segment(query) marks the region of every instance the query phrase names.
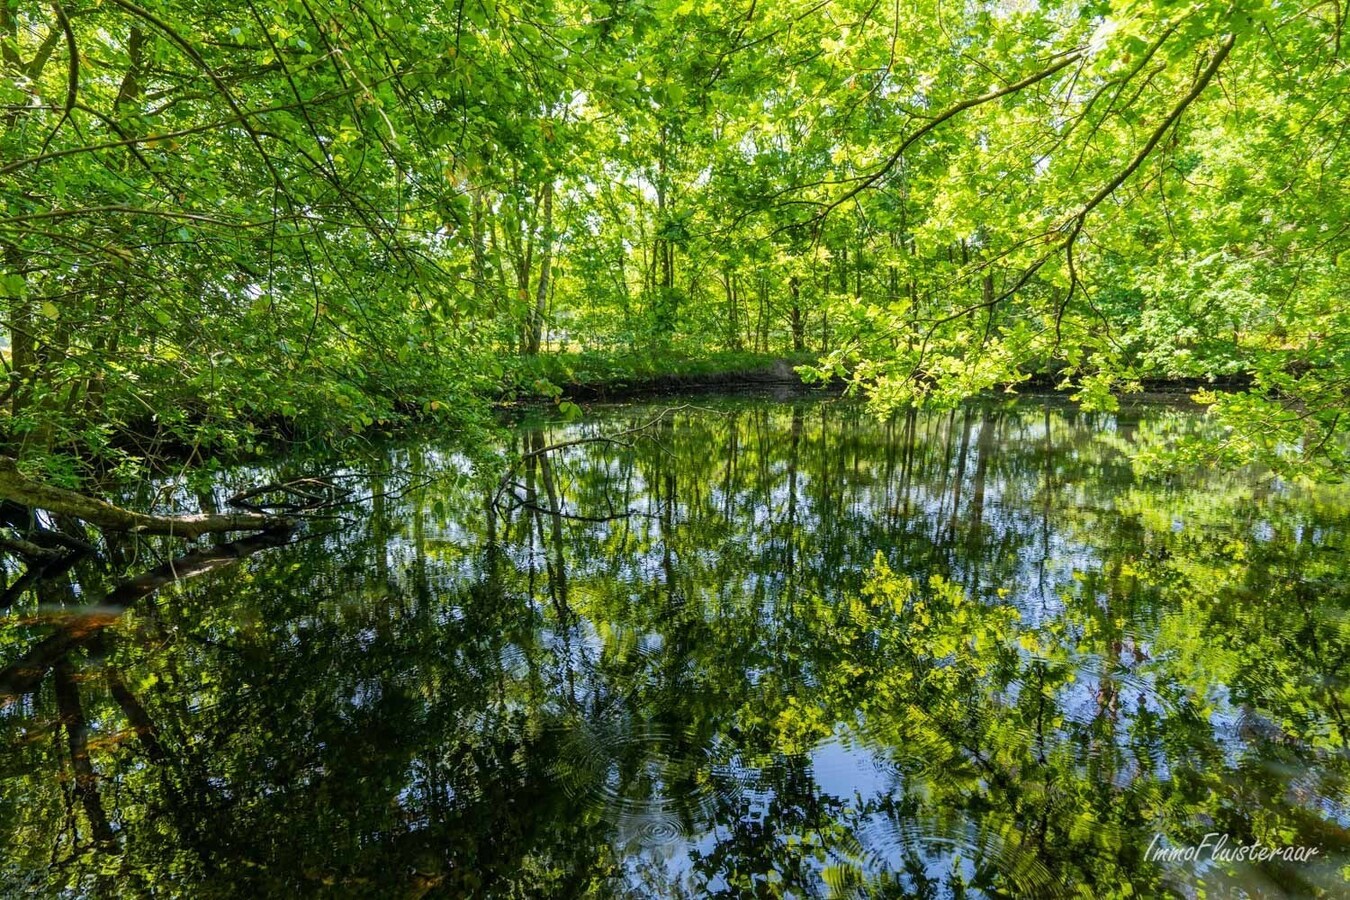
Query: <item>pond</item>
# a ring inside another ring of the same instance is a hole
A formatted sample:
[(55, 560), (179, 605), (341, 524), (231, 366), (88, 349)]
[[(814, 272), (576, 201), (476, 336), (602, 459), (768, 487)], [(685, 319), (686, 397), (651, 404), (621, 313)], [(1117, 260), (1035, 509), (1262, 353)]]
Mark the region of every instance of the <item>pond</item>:
[[(1088, 414), (1059, 399), (1035, 396), (881, 421), (847, 398), (736, 396), (594, 408), (570, 425), (527, 415), (503, 439), (520, 461), (503, 479), (476, 471), (449, 440), (393, 444), (343, 475), (358, 501), (278, 547), (265, 538), (212, 546), (184, 558), (117, 559), (141, 580), (120, 583), (91, 564), (29, 588), (0, 628), (1, 892), (39, 896), (682, 897), (1345, 896), (1350, 844), (1346, 746), (1350, 501), (1342, 487), (1296, 487), (1255, 471), (1136, 475), (1130, 455), (1207, 427), (1195, 411), (1170, 403), (1134, 403), (1115, 414)], [(198, 499), (218, 504), (246, 483), (315, 471), (305, 459), (229, 473)]]

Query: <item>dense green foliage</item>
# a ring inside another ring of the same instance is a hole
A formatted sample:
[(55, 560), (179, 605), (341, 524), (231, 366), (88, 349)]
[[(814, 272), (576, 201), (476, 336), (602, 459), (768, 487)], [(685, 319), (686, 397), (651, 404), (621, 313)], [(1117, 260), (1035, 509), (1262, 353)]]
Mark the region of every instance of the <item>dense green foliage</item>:
[(217, 450), (249, 446), (260, 430), (319, 437), (413, 414), (463, 411), (465, 398), (516, 383), (517, 357), (547, 350), (816, 353), (821, 371), (854, 377), (883, 407), (947, 404), (1034, 373), (1050, 373), (1098, 408), (1143, 378), (1250, 378), (1252, 390), (1214, 398), (1232, 433), (1218, 450), (1233, 460), (1276, 456), (1316, 471), (1339, 461), (1350, 331), (1344, 288), (1349, 214), (1342, 4), (1133, 0), (889, 4), (784, 0), (465, 0), (444, 4), (254, 0), (225, 7), (196, 0), (5, 0), (0, 6), (0, 248), (10, 350), (3, 431), (12, 455), (108, 453), (138, 435), (138, 453), (164, 438)]

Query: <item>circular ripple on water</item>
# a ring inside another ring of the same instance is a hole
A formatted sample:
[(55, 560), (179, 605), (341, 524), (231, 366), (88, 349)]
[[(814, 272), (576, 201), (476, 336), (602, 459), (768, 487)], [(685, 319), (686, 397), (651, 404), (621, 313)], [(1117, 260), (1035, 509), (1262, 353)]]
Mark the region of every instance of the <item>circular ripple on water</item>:
[(731, 749), (718, 741), (699, 740), (695, 735), (673, 733), (656, 724), (616, 716), (590, 722), (577, 722), (560, 730), (558, 758), (552, 772), (560, 788), (579, 804), (598, 811), (618, 828), (620, 835), (650, 844), (670, 843), (684, 838), (692, 826), (709, 819), (718, 807), (737, 802), (754, 772), (738, 764)]
[(690, 829), (685, 826), (674, 809), (663, 807), (658, 804), (653, 804), (644, 808), (610, 809), (608, 818), (615, 824), (618, 841), (622, 843), (635, 843), (645, 846), (655, 846), (679, 843), (689, 836)]
[(913, 852), (923, 859), (960, 857), (968, 861), (979, 861), (996, 869), (1016, 888), (1016, 895), (1050, 899), (1067, 895), (1065, 888), (1054, 876), (1035, 850), (1007, 842), (992, 829), (979, 829), (972, 838), (970, 825), (953, 823), (949, 828), (908, 816), (877, 814), (868, 819), (855, 831), (862, 848), (861, 855), (870, 869), (879, 870), (895, 870), (902, 867), (905, 856)]

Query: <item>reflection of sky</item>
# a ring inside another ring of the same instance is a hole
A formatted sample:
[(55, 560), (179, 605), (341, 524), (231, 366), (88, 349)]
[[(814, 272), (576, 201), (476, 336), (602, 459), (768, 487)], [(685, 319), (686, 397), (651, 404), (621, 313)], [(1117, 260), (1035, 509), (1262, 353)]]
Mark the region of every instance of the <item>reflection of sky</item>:
[[(491, 602), (518, 612), (522, 637), (484, 634), (482, 641), (498, 640), (491, 677), (514, 686), (500, 703), (527, 714), (546, 703), (556, 715), (651, 715), (667, 692), (709, 690), (698, 663), (712, 658), (751, 684), (818, 685), (813, 660), (785, 660), (783, 649), (800, 636), (792, 601), (821, 596), (830, 602), (851, 594), (880, 550), (897, 571), (920, 581), (939, 573), (985, 604), (1011, 603), (1028, 629), (1064, 625), (1063, 659), (1077, 676), (1053, 697), (1061, 721), (1045, 729), (1049, 742), (1098, 760), (1110, 749), (1121, 764), (1107, 775), (1119, 789), (1142, 777), (1170, 778), (1168, 756), (1131, 731), (1136, 720), (1176, 714), (1175, 697), (1191, 695), (1230, 769), (1279, 728), (1225, 684), (1169, 684), (1172, 660), (1158, 657), (1159, 619), (1171, 612), (1127, 577), (1116, 583), (1102, 569), (1143, 555), (1132, 480), (1115, 419), (1082, 420), (1030, 401), (987, 420), (982, 413), (917, 417), (913, 445), (904, 443), (904, 426), (884, 427), (846, 406), (807, 407), (794, 442), (790, 407), (777, 407), (763, 417), (688, 414), (656, 445), (581, 444), (558, 453), (553, 468), (563, 510), (584, 517), (631, 509), (635, 515), (604, 522), (563, 520), (561, 546), (554, 543), (552, 519), (525, 508), (504, 509), (497, 518), (501, 569), (487, 578), (485, 494), (496, 488), (473, 482), (463, 458), (428, 451), (418, 469), (452, 473), (421, 494), (390, 497), (378, 540), (370, 536), (373, 518), (323, 539), (322, 550), (341, 565), (360, 560), (347, 581), (330, 568), (313, 577), (317, 612), (286, 622), (298, 643), (327, 625), (325, 603), (354, 578), (381, 607), (423, 575), (431, 622), (447, 630), (465, 619), (465, 594), (492, 582)], [(916, 848), (934, 876), (978, 848), (997, 857), (999, 849), (970, 836), (970, 821), (899, 823), (878, 808), (904, 791), (892, 749), (868, 743), (866, 722), (852, 722), (805, 751), (805, 771), (817, 798), (833, 798), (852, 810), (858, 846), (833, 849), (867, 868), (896, 868), (901, 848)], [(681, 885), (695, 895), (718, 884), (694, 885), (694, 860), (730, 837), (725, 826), (696, 821), (690, 833), (651, 838), (665, 807), (608, 810), (630, 883)], [(1302, 512), (1283, 509), (1226, 527), (1263, 545), (1294, 541), (1335, 542), (1340, 525), (1298, 520)], [(1177, 507), (1153, 510), (1167, 541), (1191, 540), (1206, 530), (1204, 484), (1145, 498)], [(1309, 775), (1289, 781), (1300, 802), (1333, 823), (1348, 824), (1346, 804)], [(646, 420), (649, 412), (618, 410), (610, 421), (552, 428), (546, 439), (557, 441)], [(1086, 617), (1099, 614), (1119, 638), (1110, 654), (1079, 650)], [(381, 705), (382, 682), (366, 678), (349, 685), (341, 700), (355, 713)], [(762, 784), (746, 784), (737, 799), (751, 817), (764, 817), (777, 796)], [(400, 450), (379, 483), (393, 495), (407, 487), (412, 461)], [(350, 627), (343, 635), (355, 654), (369, 652), (388, 637), (380, 628)], [(709, 624), (727, 618), (744, 647), (708, 647)], [(269, 473), (249, 468), (215, 491), (217, 500)], [(994, 702), (1010, 709), (1036, 687), (1015, 681)], [(166, 508), (191, 508), (194, 497), (181, 483), (164, 493)], [(716, 775), (732, 751), (720, 745), (694, 768)], [(548, 505), (542, 471), (535, 471), (533, 504)], [(1174, 413), (1155, 410), (1142, 413), (1136, 431)], [(738, 462), (729, 473), (729, 433), (738, 428)], [(738, 710), (717, 708), (712, 695), (708, 716), (733, 719)], [(458, 647), (450, 657), (467, 666), (473, 655)], [(1025, 671), (1031, 654), (1023, 647), (1017, 660)], [(1215, 475), (1216, 491), (1233, 485)], [(719, 736), (726, 721), (707, 723)]]
[[(1115, 420), (1098, 419), (1090, 436), (1054, 418), (1048, 432), (1039, 410), (1000, 419), (992, 440), (979, 441), (982, 422), (972, 424), (963, 455), (961, 424), (924, 432), (906, 461), (883, 465), (884, 445), (869, 445), (870, 456), (836, 471), (832, 455), (812, 450), (827, 437), (807, 418), (790, 465), (786, 415), (776, 418), (768, 465), (741, 464), (730, 487), (718, 467), (694, 492), (659, 497), (660, 473), (638, 479), (639, 466), (618, 466), (605, 456), (609, 448), (591, 445), (575, 448), (560, 465), (575, 483), (606, 477), (606, 494), (620, 496), (645, 515), (632, 521), (629, 540), (614, 543), (614, 523), (592, 529), (593, 546), (587, 550), (585, 525), (569, 533), (567, 568), (571, 584), (619, 581), (634, 599), (669, 576), (665, 566), (672, 559), (682, 584), (702, 593), (705, 616), (714, 616), (720, 604), (768, 603), (758, 618), (767, 630), (778, 628), (773, 599), (790, 588), (832, 596), (850, 590), (880, 548), (899, 570), (921, 577), (939, 571), (988, 603), (1002, 596), (1020, 611), (1023, 626), (1037, 628), (1064, 616), (1067, 598), (1111, 606), (1125, 599), (1108, 595), (1105, 580), (1084, 580), (1131, 539), (1131, 512), (1117, 508), (1118, 496), (1131, 488), (1128, 467), (1118, 448), (1092, 439), (1115, 432)], [(1125, 623), (1119, 656), (1070, 655), (1077, 677), (1056, 694), (1060, 720), (1046, 732), (1052, 743), (1085, 739), (1093, 756), (1107, 753), (1094, 742), (1108, 740), (1119, 763), (1110, 767), (1118, 789), (1143, 776), (1169, 778), (1168, 762), (1161, 749), (1137, 745), (1128, 724), (1137, 716), (1170, 714), (1145, 621)], [(809, 770), (818, 794), (866, 809), (899, 790), (899, 777), (882, 749), (837, 735), (811, 748)], [(860, 813), (859, 833), (875, 838), (857, 862), (865, 868), (897, 868), (902, 846), (918, 852), (933, 876), (948, 870), (955, 856), (977, 851), (996, 859), (1000, 846), (937, 827), (896, 835), (886, 815)], [(672, 885), (689, 878), (689, 851), (708, 853), (718, 835), (706, 834), (644, 850), (629, 865), (658, 868)], [(1225, 689), (1196, 699), (1209, 704), (1208, 719), (1231, 766), (1249, 748)], [(1187, 513), (1160, 511), (1175, 534), (1189, 526)], [(1091, 725), (1109, 711), (1119, 725), (1089, 739)], [(535, 543), (533, 553), (514, 559), (542, 569), (545, 549)], [(1260, 520), (1250, 530), (1260, 542), (1275, 539), (1274, 528)], [(749, 799), (750, 812), (767, 810), (773, 792)], [(1320, 800), (1328, 817), (1339, 820), (1345, 810), (1332, 800)], [(1014, 705), (1023, 686), (1014, 682), (1003, 701)], [(755, 684), (765, 673), (750, 666), (744, 676)], [(695, 424), (689, 429), (707, 453), (706, 439)], [(660, 652), (641, 638), (640, 654)], [(715, 545), (698, 544), (704, 534), (716, 534)], [(595, 642), (587, 648), (596, 659), (604, 648)], [(763, 450), (742, 439), (739, 451)], [(569, 511), (580, 504), (564, 496)]]
[(862, 800), (877, 799), (894, 788), (895, 771), (877, 750), (856, 742), (833, 737), (824, 741), (811, 751), (811, 771), (821, 792), (848, 801), (856, 796)]

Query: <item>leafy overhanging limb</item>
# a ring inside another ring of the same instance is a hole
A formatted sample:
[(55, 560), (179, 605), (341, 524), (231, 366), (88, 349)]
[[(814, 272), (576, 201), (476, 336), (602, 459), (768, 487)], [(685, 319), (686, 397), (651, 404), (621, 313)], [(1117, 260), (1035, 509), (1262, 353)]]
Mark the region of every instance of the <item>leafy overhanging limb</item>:
[(1052, 64), (1017, 81), (978, 96), (967, 98), (949, 107), (909, 134), (884, 161), (881, 166), (868, 173), (857, 178), (857, 183), (841, 195), (828, 203), (814, 218), (817, 228), (827, 215), (865, 191), (873, 187), (894, 169), (911, 146), (949, 120), (965, 111), (1000, 99), (1019, 92), (1056, 74), (1083, 59), (1085, 50), (1076, 49), (1062, 55)]
[[(1071, 217), (1044, 237), (1050, 240), (1050, 247), (1029, 264), (1009, 287), (978, 303), (965, 306), (930, 322), (924, 332), (918, 356), (911, 370), (910, 378), (921, 377), (929, 345), (941, 326), (983, 309), (990, 309), (1008, 299), (1025, 287), (1042, 267), (1058, 254), (1064, 254), (1070, 277), (1069, 289), (1055, 308), (1056, 343), (1064, 311), (1081, 284), (1074, 258), (1074, 245), (1082, 232), (1088, 216), (1102, 203), (1116, 192), (1143, 164), (1186, 109), (1203, 93), (1232, 51), (1237, 39), (1236, 32), (1227, 33), (1189, 90), (1173, 107), (1126, 166), (1095, 192)], [(1006, 87), (957, 104), (907, 138), (880, 167), (826, 207), (822, 216), (873, 185), (894, 166), (913, 142), (937, 124), (964, 110), (1016, 92), (1038, 82), (1063, 69), (1071, 62), (1080, 58), (1083, 51), (1075, 51), (1051, 66)], [(1168, 28), (1150, 50), (1150, 56), (1173, 30)]]
[(1073, 257), (1074, 242), (1080, 234), (1089, 214), (1131, 177), (1151, 154), (1165, 135), (1175, 124), (1182, 114), (1205, 90), (1230, 54), (1236, 42), (1236, 33), (1230, 33), (1224, 39), (1188, 93), (1180, 99), (1127, 166), (1123, 169), (1088, 200), (1070, 222), (1062, 245), (1070, 275), (1070, 287), (1057, 312), (1056, 321), (1057, 336), (1064, 310), (1079, 284)]
[(20, 473), (14, 459), (0, 456), (0, 497), (33, 509), (40, 509), (79, 519), (104, 531), (172, 536), (191, 540), (206, 534), (245, 531), (277, 531), (295, 527), (292, 519), (258, 512), (212, 513), (181, 515), (154, 515), (128, 510), (97, 498), (34, 480)]

